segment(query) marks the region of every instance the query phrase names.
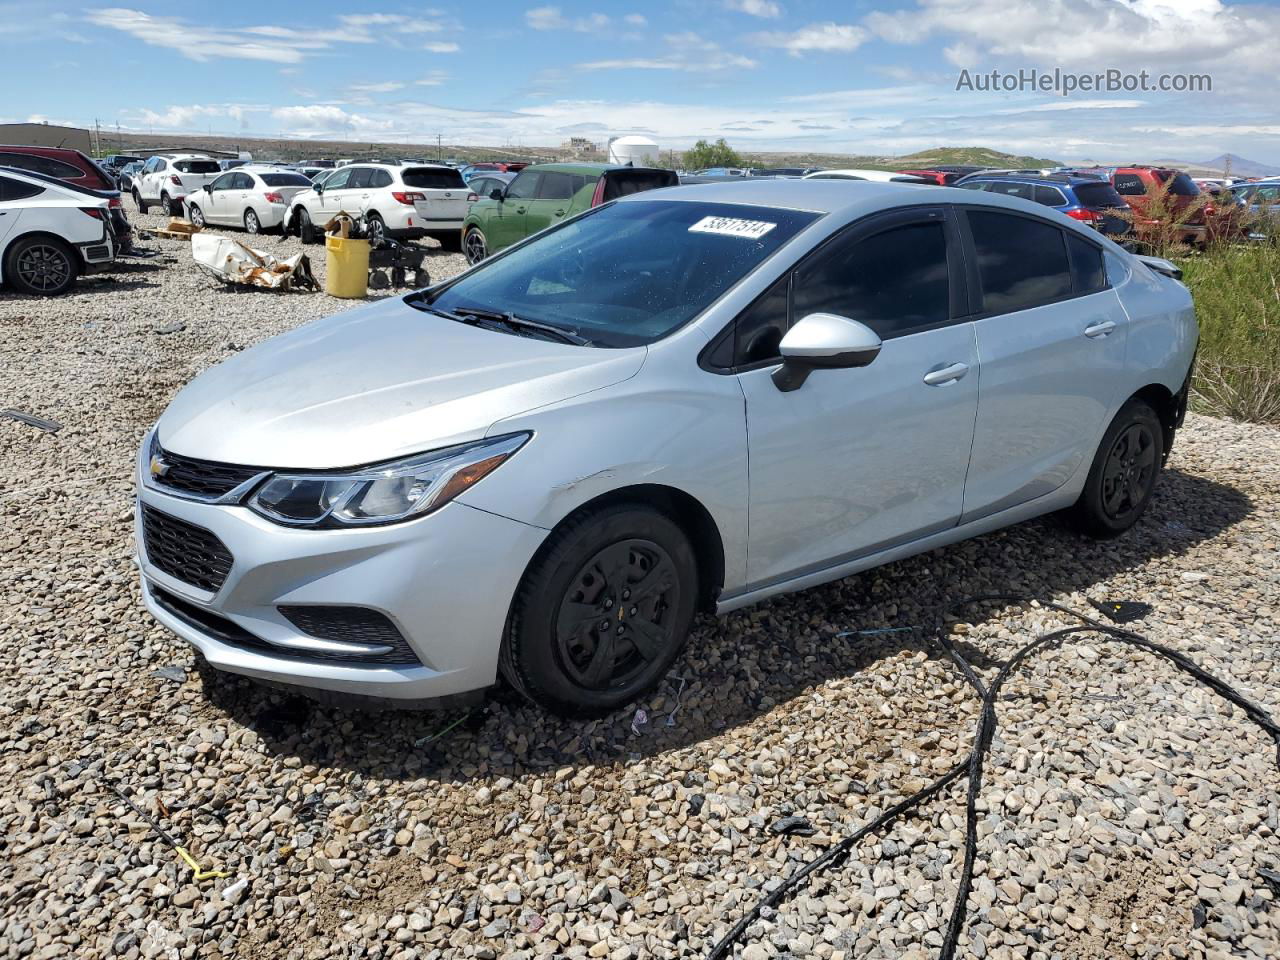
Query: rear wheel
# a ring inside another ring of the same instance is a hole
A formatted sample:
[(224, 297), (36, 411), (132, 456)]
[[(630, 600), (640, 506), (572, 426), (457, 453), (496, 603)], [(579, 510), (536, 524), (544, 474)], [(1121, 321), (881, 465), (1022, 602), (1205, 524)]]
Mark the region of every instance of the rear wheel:
[(365, 218), (368, 239), (372, 247), (377, 247), (381, 245), (386, 238), (386, 227), (384, 222), (377, 213), (368, 213)]
[(500, 661), (503, 674), (523, 696), (555, 712), (573, 715), (599, 715), (612, 711), (650, 690), (663, 677), (685, 643), (693, 619), (698, 588), (698, 574), (694, 550), (683, 530), (666, 516), (641, 504), (623, 504), (580, 515), (555, 531), (526, 572), (514, 602)]
[(245, 213), (243, 218), (244, 228), (249, 234), (257, 234), (261, 232), (261, 225), (258, 216), (254, 210), (250, 207)]
[(160, 200), (162, 209), (171, 217), (177, 217), (182, 215), (181, 204), (172, 200), (167, 193), (162, 192)]
[(473, 265), (479, 263), (488, 256), (487, 245), (484, 235), (481, 230), (473, 227), (466, 231), (462, 240), (463, 251), (468, 263)]
[(1125, 404), (1110, 425), (1095, 455), (1084, 489), (1072, 510), (1072, 520), (1083, 533), (1099, 538), (1114, 538), (1133, 526), (1147, 509), (1163, 462), (1163, 429), (1156, 413), (1146, 402), (1135, 398)]
[(67, 244), (53, 237), (30, 237), (17, 240), (11, 245), (5, 259), (5, 277), (13, 288), (24, 293), (47, 296), (58, 295), (69, 289), (74, 283), (79, 270), (78, 256)]

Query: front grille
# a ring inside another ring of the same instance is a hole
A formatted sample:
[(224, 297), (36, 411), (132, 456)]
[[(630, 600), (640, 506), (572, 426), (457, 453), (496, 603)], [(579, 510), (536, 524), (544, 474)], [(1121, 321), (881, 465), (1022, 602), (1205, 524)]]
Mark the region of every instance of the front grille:
[(418, 658), (394, 624), (382, 613), (367, 608), (352, 606), (282, 605), (277, 607), (280, 613), (305, 634), (328, 641), (392, 646), (390, 651), (361, 659), (367, 662), (419, 664)]
[(150, 592), (159, 606), (191, 627), (229, 646), (286, 659), (337, 662), (352, 666), (377, 666), (389, 663), (420, 662), (415, 656), (409, 661), (390, 660), (392, 653), (378, 657), (360, 657), (328, 652), (304, 651), (272, 644), (253, 634), (234, 621), (176, 596), (151, 583)]
[(169, 515), (144, 504), (141, 508), (145, 551), (149, 562), (168, 575), (206, 591), (215, 592), (222, 586), (233, 564), (233, 557), (225, 545), (211, 531)]
[(202, 498), (213, 499), (224, 495), (262, 472), (261, 468), (218, 463), (189, 458), (166, 451), (156, 446), (154, 450), (158, 459), (168, 468), (161, 474), (153, 476), (153, 482), (163, 487)]

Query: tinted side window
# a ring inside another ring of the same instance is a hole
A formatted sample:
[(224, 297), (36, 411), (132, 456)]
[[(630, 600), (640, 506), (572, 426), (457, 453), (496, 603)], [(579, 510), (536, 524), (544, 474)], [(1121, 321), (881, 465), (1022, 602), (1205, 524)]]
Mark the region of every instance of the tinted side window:
[(233, 189), (236, 174), (225, 174), (212, 182), (210, 186), (212, 191), (220, 191)]
[(987, 188), (988, 192), (1002, 195), (1018, 197), (1029, 200), (1033, 200), (1033, 187), (1029, 184), (1000, 182), (990, 182)]
[(955, 185), (960, 188), (976, 190), (981, 191), (987, 191), (991, 183), (983, 181), (971, 181)]
[(383, 188), (391, 186), (393, 182), (391, 174), (385, 170), (374, 170), (371, 175), (370, 180), (370, 187), (375, 188)]
[(916, 330), (945, 323), (949, 317), (949, 281), (945, 228), (939, 221), (898, 226), (857, 240), (839, 241), (815, 263), (798, 271), (794, 288), (794, 316), (799, 319), (813, 312), (829, 312), (865, 323), (883, 339), (903, 335)]
[(44, 192), (45, 188), (6, 177), (0, 177), (0, 202), (24, 200), (38, 195)]
[(1180, 172), (1171, 177), (1169, 192), (1174, 195), (1181, 196), (1199, 196), (1200, 190), (1193, 180), (1186, 173)]
[(734, 336), (733, 365), (740, 366), (779, 358), (779, 344), (789, 325), (788, 297), (790, 277), (789, 273), (780, 279), (763, 295), (740, 315), (735, 326)]
[(348, 185), (351, 172), (350, 168), (343, 168), (323, 183), (326, 190), (332, 190), (344, 188)]
[(567, 173), (549, 171), (543, 173), (537, 196), (540, 199), (565, 200), (573, 197), (575, 176)]
[(1101, 249), (1084, 239), (1069, 232), (1065, 234), (1070, 258), (1074, 293), (1078, 295), (1094, 293), (1105, 289), (1107, 284)]
[(246, 190), (254, 189), (254, 183), (253, 179), (250, 175), (243, 173), (238, 173), (234, 175), (236, 177), (233, 185), (235, 189)]
[(1055, 187), (1036, 185), (1034, 188), (1034, 194), (1033, 198), (1035, 202), (1043, 205), (1054, 206), (1061, 206), (1066, 204), (1066, 200), (1062, 192)]
[(529, 199), (536, 195), (541, 174), (536, 172), (520, 172), (507, 188), (506, 197), (510, 199)]
[(1113, 185), (1118, 194), (1125, 196), (1138, 196), (1146, 194), (1145, 185), (1141, 177), (1135, 174), (1116, 174), (1113, 180)]
[(370, 187), (371, 183), (371, 178), (374, 171), (370, 168), (356, 168), (351, 171), (350, 177), (347, 183), (347, 188), (352, 189), (366, 189)]
[(1059, 228), (1028, 218), (995, 212), (970, 210), (968, 216), (978, 263), (985, 312), (1012, 312), (1069, 295), (1072, 287), (1063, 233)]
[(36, 155), (4, 152), (0, 154), (0, 165), (31, 171), (60, 179), (77, 179), (85, 176), (85, 172), (72, 165), (53, 158)]

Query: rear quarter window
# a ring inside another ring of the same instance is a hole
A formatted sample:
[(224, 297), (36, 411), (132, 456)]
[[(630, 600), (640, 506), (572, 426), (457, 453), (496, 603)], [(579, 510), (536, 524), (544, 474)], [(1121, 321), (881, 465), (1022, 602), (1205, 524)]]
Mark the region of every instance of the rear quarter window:
[(0, 154), (0, 165), (26, 170), (65, 180), (83, 178), (86, 174), (80, 168), (60, 160), (40, 155), (4, 152)]
[(678, 185), (678, 177), (673, 171), (659, 170), (626, 170), (606, 172), (603, 198), (606, 202), (620, 197), (649, 190)]
[(1055, 207), (1065, 205), (1067, 201), (1062, 192), (1057, 187), (1037, 185), (1034, 188), (1034, 193), (1033, 198), (1035, 202), (1043, 205)]
[(466, 183), (459, 171), (444, 169), (440, 170), (425, 168), (412, 168), (402, 171), (402, 180), (405, 186), (423, 189), (466, 189)]
[(39, 195), (44, 192), (45, 188), (6, 177), (0, 177), (0, 202), (25, 200)]

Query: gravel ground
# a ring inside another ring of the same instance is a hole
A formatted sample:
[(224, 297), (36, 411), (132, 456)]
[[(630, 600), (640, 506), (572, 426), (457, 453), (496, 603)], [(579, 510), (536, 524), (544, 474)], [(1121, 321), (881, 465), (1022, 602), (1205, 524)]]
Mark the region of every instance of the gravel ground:
[[(1195, 658), (1273, 712), (1280, 712), (1280, 672), (1274, 652), (1280, 611), (1280, 432), (1191, 416), (1147, 519), (1119, 542), (1085, 543), (1048, 518), (715, 620), (704, 618), (660, 693), (633, 710), (587, 725), (549, 717), (501, 693), (436, 740), (451, 715), (348, 713), (210, 671), (141, 609), (132, 561), (131, 470), (136, 444), (178, 387), (229, 352), (347, 305), (317, 293), (240, 292), (219, 286), (192, 267), (184, 243), (152, 241), (173, 263), (135, 263), (51, 302), (0, 294), (0, 404), (62, 421), (55, 436), (0, 419), (0, 581), (5, 602), (0, 611), (0, 957), (435, 958), (697, 956), (781, 876), (955, 763), (969, 745), (977, 701), (922, 631), (843, 636), (844, 631), (930, 624), (940, 602), (992, 590), (1037, 595), (1083, 609), (1089, 599), (1141, 599), (1155, 608), (1141, 629)], [(1081, 642), (1044, 654), (1007, 685), (981, 809), (979, 868), (960, 956), (981, 958), (1274, 957), (1280, 954), (1280, 908), (1260, 869), (1279, 869), (1276, 747), (1241, 714), (1156, 659), (1107, 642)], [(754, 929), (742, 956), (921, 959), (936, 956), (961, 860), (963, 789), (954, 788), (804, 889)], [(1044, 611), (986, 607), (958, 626), (968, 654), (987, 676), (1027, 635), (1061, 623)], [(108, 788), (116, 784), (223, 877), (199, 881)], [(767, 827), (791, 813), (810, 820), (816, 836), (775, 837)], [(428, 261), (435, 277), (461, 269), (461, 257), (435, 252)], [(293, 252), (296, 242), (265, 238), (266, 249)]]

